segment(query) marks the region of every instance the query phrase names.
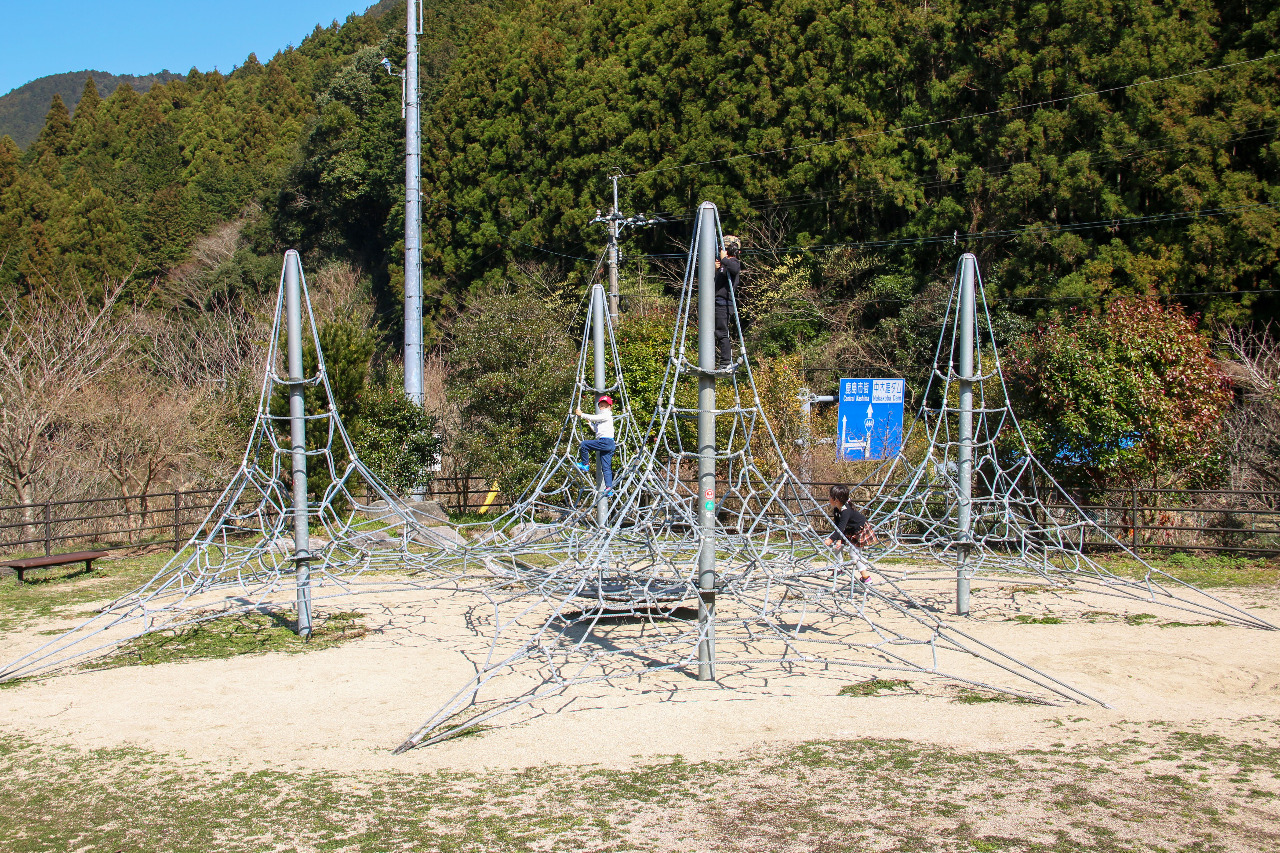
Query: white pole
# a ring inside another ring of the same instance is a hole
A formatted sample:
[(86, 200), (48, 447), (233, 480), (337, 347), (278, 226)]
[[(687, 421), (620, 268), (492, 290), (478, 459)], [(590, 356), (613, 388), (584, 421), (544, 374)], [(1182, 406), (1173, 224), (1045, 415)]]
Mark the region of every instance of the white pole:
[(958, 549), (956, 614), (968, 616), (970, 608), (970, 581), (971, 569), (968, 563), (972, 544), (972, 492), (974, 445), (973, 424), (973, 389), (976, 311), (975, 284), (977, 259), (972, 253), (965, 253), (960, 260), (960, 295), (958, 319), (959, 352), (956, 360), (959, 379), (958, 471), (959, 485), (959, 499), (957, 533)]
[(715, 315), (715, 273), (717, 208), (712, 202), (703, 202), (700, 208), (697, 236), (699, 349), (699, 409), (698, 416), (699, 480), (699, 517), (701, 541), (699, 556), (699, 628), (700, 634), (698, 680), (703, 681), (715, 680), (715, 656), (714, 623), (716, 568), (715, 510), (716, 504), (716, 400), (714, 371), (716, 366)]
[[(591, 296), (592, 330), (594, 349), (594, 388), (598, 412), (600, 399), (606, 392), (605, 355), (606, 351), (605, 330), (605, 296), (603, 286), (597, 283), (592, 288)], [(603, 529), (608, 526), (608, 498), (604, 495), (603, 476), (603, 466), (597, 463), (596, 476), (598, 525)]]
[(417, 11), (420, 0), (410, 0), (407, 4), (407, 51), (404, 83), (405, 135), (405, 303), (404, 388), (406, 396), (420, 406), (424, 399), (423, 381), (421, 229), (420, 132), (417, 35), (418, 31)]
[(298, 252), (289, 249), (285, 256), (285, 281), (288, 371), (293, 493), (294, 551), (297, 591), (297, 630), (299, 635), (308, 640), (311, 633), (311, 592), (309, 580), (309, 532), (307, 478), (305, 404), (303, 378), (302, 317), (301, 302), (301, 267)]

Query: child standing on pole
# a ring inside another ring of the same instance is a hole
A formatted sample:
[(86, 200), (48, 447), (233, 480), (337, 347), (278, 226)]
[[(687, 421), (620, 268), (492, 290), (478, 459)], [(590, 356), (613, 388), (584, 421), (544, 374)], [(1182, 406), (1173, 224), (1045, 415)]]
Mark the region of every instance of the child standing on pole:
[(739, 259), (741, 244), (739, 238), (730, 235), (724, 237), (724, 248), (720, 257), (716, 259), (715, 288), (715, 335), (717, 347), (717, 368), (725, 368), (732, 365), (731, 322), (736, 322), (736, 291), (742, 267)]
[(590, 423), (596, 437), (580, 444), (580, 456), (576, 466), (585, 473), (589, 471), (591, 451), (596, 453), (606, 496), (612, 495), (613, 475), (611, 462), (616, 446), (614, 436), (614, 421), (612, 411), (613, 400), (605, 394), (597, 400), (597, 413), (592, 415), (584, 414), (580, 408), (575, 408), (575, 415)]

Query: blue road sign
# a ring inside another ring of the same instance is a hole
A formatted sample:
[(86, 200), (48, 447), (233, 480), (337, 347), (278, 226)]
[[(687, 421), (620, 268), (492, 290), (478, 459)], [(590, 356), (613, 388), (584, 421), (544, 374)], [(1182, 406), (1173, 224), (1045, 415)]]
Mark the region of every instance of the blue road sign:
[(866, 379), (841, 379), (838, 413), (838, 445), (840, 458), (844, 460), (881, 460), (892, 457), (900, 451), (903, 435), (905, 380), (892, 378), (870, 378)]

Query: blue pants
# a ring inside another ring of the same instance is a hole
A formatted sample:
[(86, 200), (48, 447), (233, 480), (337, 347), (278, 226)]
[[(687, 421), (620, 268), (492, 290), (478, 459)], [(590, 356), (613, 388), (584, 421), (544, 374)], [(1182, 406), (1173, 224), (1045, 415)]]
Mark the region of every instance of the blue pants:
[(580, 446), (580, 460), (583, 465), (590, 465), (590, 452), (595, 451), (598, 457), (600, 467), (603, 477), (604, 489), (611, 489), (613, 484), (612, 459), (616, 447), (615, 440), (611, 438), (596, 438), (582, 442)]

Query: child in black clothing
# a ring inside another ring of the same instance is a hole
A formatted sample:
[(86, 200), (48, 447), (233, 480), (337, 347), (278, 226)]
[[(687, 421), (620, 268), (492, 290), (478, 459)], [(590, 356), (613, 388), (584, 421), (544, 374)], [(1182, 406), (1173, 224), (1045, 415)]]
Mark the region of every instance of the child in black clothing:
[(860, 581), (864, 584), (870, 584), (871, 576), (869, 567), (863, 558), (857, 544), (858, 535), (868, 522), (864, 514), (849, 502), (849, 488), (842, 485), (833, 485), (829, 491), (829, 498), (832, 511), (834, 531), (823, 543), (838, 554), (842, 553), (844, 546), (848, 545), (854, 563), (858, 570)]

